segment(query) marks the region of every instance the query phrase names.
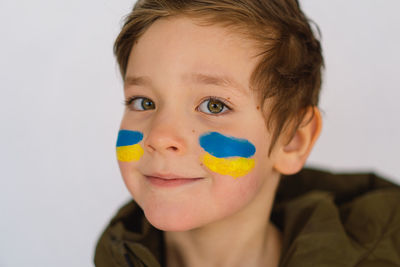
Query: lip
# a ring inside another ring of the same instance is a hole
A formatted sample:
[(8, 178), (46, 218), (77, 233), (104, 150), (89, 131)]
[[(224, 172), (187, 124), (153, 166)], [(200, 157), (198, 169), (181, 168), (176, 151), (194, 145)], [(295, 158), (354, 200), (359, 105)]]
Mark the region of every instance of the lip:
[(188, 184), (191, 184), (200, 180), (204, 178), (198, 177), (193, 177), (195, 178), (188, 177), (184, 177), (180, 175), (172, 174), (152, 174), (150, 175), (145, 175), (146, 179), (153, 185), (159, 187), (173, 187), (180, 186)]

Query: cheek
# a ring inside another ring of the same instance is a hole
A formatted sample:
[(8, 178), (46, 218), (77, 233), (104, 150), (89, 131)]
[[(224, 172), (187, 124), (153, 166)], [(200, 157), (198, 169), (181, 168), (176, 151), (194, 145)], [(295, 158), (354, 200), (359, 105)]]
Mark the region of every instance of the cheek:
[(212, 171), (222, 175), (227, 175), (231, 176), (235, 178), (241, 177), (246, 175), (254, 168), (255, 164), (255, 159), (250, 159), (238, 157), (236, 158), (218, 158), (206, 153), (201, 158), (201, 162), (208, 168)]
[(269, 177), (272, 177), (272, 165), (265, 155), (268, 152), (261, 148), (254, 157), (256, 163), (249, 173), (247, 175), (234, 179), (229, 176), (221, 175), (214, 173), (213, 176), (214, 189), (213, 193), (220, 213), (224, 213), (226, 216), (238, 212), (257, 199), (264, 202), (267, 197), (265, 188), (269, 188)]
[(118, 163), (121, 175), (126, 185), (129, 186), (127, 185), (136, 179), (132, 179), (133, 174), (132, 170), (133, 170), (137, 169), (135, 167), (136, 164), (134, 162), (130, 162), (118, 161)]
[(127, 180), (128, 179), (131, 174), (132, 176), (132, 170), (134, 170), (136, 164), (134, 162), (130, 162), (118, 161), (118, 163), (122, 178), (125, 180)]
[(143, 135), (141, 132), (121, 129), (119, 132), (116, 147), (116, 154), (122, 178), (128, 190), (134, 198), (139, 197), (140, 192), (137, 192), (139, 187), (139, 179), (136, 178), (141, 174), (137, 170), (138, 161), (139, 161), (144, 153), (143, 149), (139, 143), (143, 139)]
[(130, 162), (118, 161), (118, 163), (121, 175), (126, 187), (134, 199), (141, 199), (139, 187), (140, 188), (144, 187), (141, 183), (141, 179), (137, 179), (142, 176), (141, 175), (137, 168), (138, 164), (138, 162), (133, 162), (135, 161)]
[(116, 147), (117, 160), (124, 162), (138, 161), (143, 155), (144, 151), (140, 144), (137, 144), (143, 139), (143, 135), (141, 132), (128, 130), (120, 130), (118, 136)]
[(125, 146), (117, 147), (116, 149), (117, 157), (118, 161), (127, 162), (136, 161), (140, 160), (140, 159), (144, 153), (144, 151), (142, 147), (138, 144), (134, 144), (136, 145)]
[(216, 175), (214, 185), (214, 198), (218, 211), (221, 215), (224, 214), (223, 218), (224, 217), (237, 212), (244, 207), (255, 198), (260, 188), (260, 177), (255, 170), (245, 177), (234, 179), (228, 176), (222, 176)]
[(202, 156), (200, 160), (207, 168), (216, 173), (224, 175), (228, 175), (234, 178), (245, 176), (255, 167), (255, 160), (252, 158), (256, 150), (254, 145), (247, 140), (225, 135), (215, 132), (210, 132), (202, 135), (199, 139), (200, 146), (207, 152)]

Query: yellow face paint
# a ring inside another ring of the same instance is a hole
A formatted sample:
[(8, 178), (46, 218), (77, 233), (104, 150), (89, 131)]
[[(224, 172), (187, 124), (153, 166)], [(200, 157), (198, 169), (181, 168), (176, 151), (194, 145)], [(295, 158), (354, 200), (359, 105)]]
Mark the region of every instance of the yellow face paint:
[(202, 158), (202, 163), (206, 166), (211, 170), (217, 173), (224, 175), (229, 175), (236, 178), (247, 175), (255, 166), (255, 159), (250, 159), (238, 157), (239, 158), (218, 158), (211, 155), (207, 153)]
[(225, 136), (216, 132), (203, 134), (200, 138), (200, 145), (207, 153), (202, 156), (201, 160), (206, 167), (215, 172), (224, 175), (229, 175), (235, 178), (247, 175), (255, 166), (255, 160), (250, 158), (255, 152), (255, 146), (245, 139), (240, 139), (228, 136)]
[(116, 152), (117, 152), (117, 157), (119, 161), (129, 162), (132, 161), (137, 161), (140, 159), (144, 152), (142, 148), (138, 143), (143, 139), (143, 134), (139, 132), (135, 131), (125, 130), (120, 130), (118, 136)]
[(117, 147), (117, 157), (119, 161), (129, 162), (132, 161), (137, 161), (140, 159), (144, 152), (142, 148), (139, 144), (134, 144), (136, 145)]

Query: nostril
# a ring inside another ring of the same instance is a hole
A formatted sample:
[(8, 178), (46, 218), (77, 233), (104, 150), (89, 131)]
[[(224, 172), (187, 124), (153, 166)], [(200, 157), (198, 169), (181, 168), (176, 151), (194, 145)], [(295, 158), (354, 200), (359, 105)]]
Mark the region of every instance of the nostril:
[(170, 146), (168, 149), (173, 151), (177, 151), (178, 149), (178, 148), (174, 146)]

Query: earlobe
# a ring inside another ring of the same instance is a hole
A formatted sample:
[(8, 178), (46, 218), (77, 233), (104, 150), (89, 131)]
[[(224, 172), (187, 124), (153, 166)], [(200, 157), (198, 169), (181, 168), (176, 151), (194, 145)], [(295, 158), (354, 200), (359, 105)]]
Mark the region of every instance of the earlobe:
[(320, 134), (322, 127), (322, 120), (320, 112), (317, 107), (309, 107), (307, 112), (301, 125), (296, 131), (294, 135), (288, 143), (281, 146), (276, 157), (276, 161), (274, 166), (275, 170), (282, 174), (287, 175), (294, 174), (301, 170), (313, 147)]

